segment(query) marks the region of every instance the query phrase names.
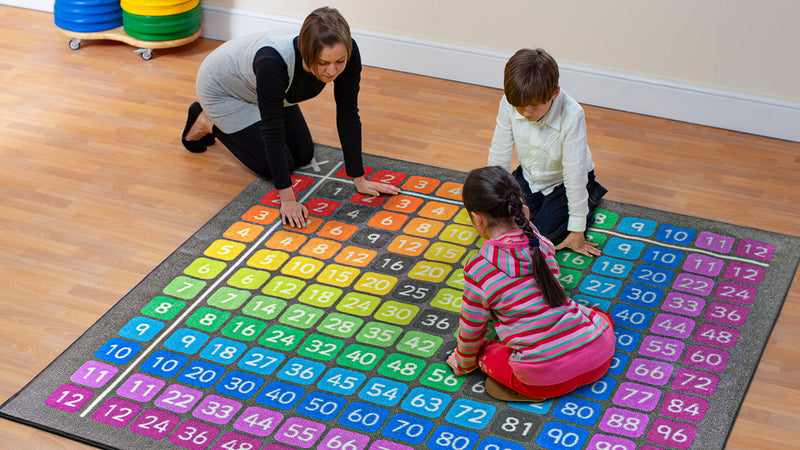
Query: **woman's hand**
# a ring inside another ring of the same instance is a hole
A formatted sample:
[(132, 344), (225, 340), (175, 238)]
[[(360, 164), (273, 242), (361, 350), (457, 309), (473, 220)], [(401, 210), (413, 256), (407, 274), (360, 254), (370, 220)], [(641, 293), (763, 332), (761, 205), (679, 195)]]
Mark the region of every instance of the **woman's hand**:
[(399, 187), (385, 183), (369, 181), (362, 176), (354, 179), (354, 182), (357, 192), (367, 195), (377, 196), (383, 193), (393, 195), (399, 194), (402, 191)]
[(307, 218), (309, 213), (307, 208), (296, 200), (295, 195), (291, 187), (279, 190), (279, 196), (281, 205), (280, 210), (283, 224), (299, 228), (305, 227)]
[(557, 250), (565, 248), (569, 248), (586, 256), (600, 256), (602, 253), (600, 249), (596, 248), (599, 244), (591, 242), (585, 240), (584, 232), (571, 232), (564, 241), (561, 242), (556, 248)]

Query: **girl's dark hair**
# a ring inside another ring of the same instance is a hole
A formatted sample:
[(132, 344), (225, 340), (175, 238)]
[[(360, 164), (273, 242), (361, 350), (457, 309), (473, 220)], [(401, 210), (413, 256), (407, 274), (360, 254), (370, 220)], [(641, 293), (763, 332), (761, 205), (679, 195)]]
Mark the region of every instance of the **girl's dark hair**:
[(341, 43), (345, 45), (348, 61), (352, 53), (352, 42), (349, 25), (337, 9), (328, 7), (321, 7), (311, 12), (306, 18), (301, 27), (298, 38), (298, 46), (302, 59), (311, 71), (316, 74), (317, 60), (323, 48), (328, 47)]
[(468, 174), (462, 189), (462, 197), (463, 203), (468, 212), (476, 212), (484, 214), (494, 221), (506, 221), (511, 220), (522, 229), (531, 244), (534, 274), (541, 290), (546, 303), (551, 307), (563, 306), (567, 299), (565, 291), (550, 269), (542, 253), (539, 248), (538, 239), (529, 221), (524, 214), (520, 188), (516, 181), (508, 171), (498, 166), (491, 166), (473, 170)]

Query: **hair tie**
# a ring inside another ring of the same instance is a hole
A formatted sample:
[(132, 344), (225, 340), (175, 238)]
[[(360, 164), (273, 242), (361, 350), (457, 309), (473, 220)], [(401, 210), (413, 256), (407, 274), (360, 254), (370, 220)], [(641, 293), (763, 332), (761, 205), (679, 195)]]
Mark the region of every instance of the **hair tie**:
[(537, 237), (533, 237), (535, 238), (529, 239), (529, 246), (533, 248), (538, 248), (540, 243), (539, 239)]

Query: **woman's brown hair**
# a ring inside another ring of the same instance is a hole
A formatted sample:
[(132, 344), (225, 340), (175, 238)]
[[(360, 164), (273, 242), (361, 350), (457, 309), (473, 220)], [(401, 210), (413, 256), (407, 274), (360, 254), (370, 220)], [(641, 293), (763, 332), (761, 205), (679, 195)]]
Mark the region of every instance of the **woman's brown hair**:
[(520, 49), (506, 63), (504, 73), (504, 92), (507, 100), (512, 106), (520, 107), (548, 103), (558, 87), (559, 71), (557, 63), (544, 49)]
[(349, 25), (336, 8), (322, 7), (311, 12), (306, 18), (302, 25), (298, 38), (298, 45), (302, 60), (312, 73), (316, 73), (317, 60), (323, 48), (332, 47), (340, 43), (345, 45), (348, 61), (352, 52), (352, 42)]

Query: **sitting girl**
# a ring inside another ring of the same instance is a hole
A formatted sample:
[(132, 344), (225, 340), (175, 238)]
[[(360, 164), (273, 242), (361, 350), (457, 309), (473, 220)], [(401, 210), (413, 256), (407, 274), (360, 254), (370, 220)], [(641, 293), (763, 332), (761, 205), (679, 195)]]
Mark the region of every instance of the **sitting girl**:
[[(446, 360), (456, 375), (464, 375), (479, 367), (488, 377), (485, 384), (487, 393), (496, 398), (508, 401), (538, 401), (566, 394), (578, 387), (598, 380), (608, 371), (614, 354), (615, 341), (612, 318), (602, 310), (580, 304), (567, 297), (557, 278), (559, 272), (553, 244), (532, 226), (516, 180), (503, 168), (495, 166), (472, 170), (463, 185), (463, 203), (478, 234), (486, 240), (479, 252), (468, 261), (464, 269), (465, 285), (461, 309), (457, 348)], [(484, 340), (490, 322), (494, 325), (499, 340)]]

